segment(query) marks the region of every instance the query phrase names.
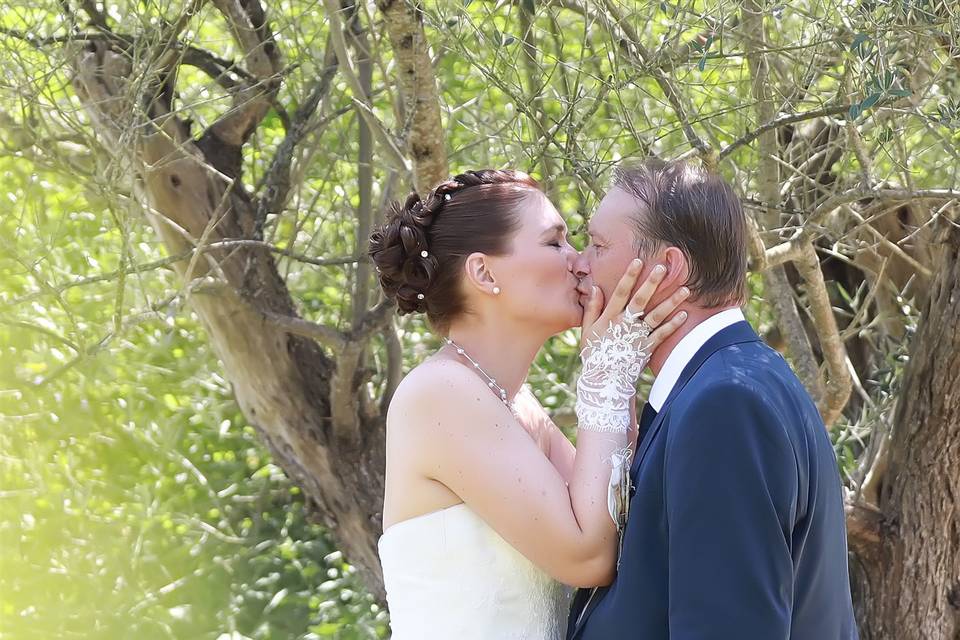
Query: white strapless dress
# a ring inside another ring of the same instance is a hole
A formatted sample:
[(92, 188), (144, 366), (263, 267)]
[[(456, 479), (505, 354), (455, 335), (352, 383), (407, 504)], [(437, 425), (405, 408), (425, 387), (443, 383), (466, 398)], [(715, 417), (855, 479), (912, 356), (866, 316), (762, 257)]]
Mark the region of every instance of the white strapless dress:
[(553, 579), (512, 547), (467, 506), (462, 503), (391, 525), (379, 539), (378, 546), (394, 640), (560, 640), (564, 638), (569, 607), (574, 590)]

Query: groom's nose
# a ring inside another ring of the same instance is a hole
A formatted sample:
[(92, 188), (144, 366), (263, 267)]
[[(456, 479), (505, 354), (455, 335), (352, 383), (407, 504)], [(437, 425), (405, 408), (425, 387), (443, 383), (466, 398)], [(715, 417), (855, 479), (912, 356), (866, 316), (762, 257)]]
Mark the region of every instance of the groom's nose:
[(589, 261), (586, 256), (586, 251), (582, 252), (576, 258), (573, 265), (573, 272), (580, 280), (590, 275), (590, 268)]

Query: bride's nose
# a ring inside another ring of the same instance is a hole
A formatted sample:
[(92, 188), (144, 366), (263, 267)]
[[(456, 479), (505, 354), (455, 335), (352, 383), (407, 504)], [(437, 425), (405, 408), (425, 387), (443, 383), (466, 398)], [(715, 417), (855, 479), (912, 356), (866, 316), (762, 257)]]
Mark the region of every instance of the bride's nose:
[(569, 247), (567, 254), (567, 263), (568, 269), (573, 273), (575, 273), (577, 266), (577, 262), (579, 261), (580, 255), (575, 248)]

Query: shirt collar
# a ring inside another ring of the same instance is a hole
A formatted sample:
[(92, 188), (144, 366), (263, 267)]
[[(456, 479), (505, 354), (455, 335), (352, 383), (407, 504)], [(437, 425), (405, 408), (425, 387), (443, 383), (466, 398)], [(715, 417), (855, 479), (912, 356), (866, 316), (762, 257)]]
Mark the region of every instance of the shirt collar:
[(709, 317), (692, 329), (671, 351), (654, 381), (649, 394), (648, 403), (659, 413), (684, 369), (700, 348), (712, 337), (725, 328), (738, 322), (746, 320), (740, 308), (731, 308)]

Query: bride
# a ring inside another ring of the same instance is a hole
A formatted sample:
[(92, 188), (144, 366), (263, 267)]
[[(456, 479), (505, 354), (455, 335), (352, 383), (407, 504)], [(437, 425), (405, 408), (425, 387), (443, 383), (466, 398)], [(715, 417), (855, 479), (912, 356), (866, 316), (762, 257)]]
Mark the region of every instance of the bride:
[[(577, 253), (567, 241), (566, 224), (534, 180), (520, 172), (488, 170), (464, 173), (436, 187), (423, 200), (413, 193), (402, 206), (395, 202), (384, 225), (372, 233), (370, 249), (384, 293), (397, 301), (400, 313), (425, 312), (434, 330), (445, 337), (445, 345), (410, 372), (395, 391), (386, 418), (386, 487), (379, 549), (394, 640), (507, 639), (558, 640), (564, 636), (571, 588), (610, 584), (615, 572), (631, 450), (637, 434), (633, 412), (635, 385), (652, 349), (686, 320), (682, 312), (663, 323), (685, 296), (682, 291), (643, 315), (663, 272), (655, 270), (630, 298), (642, 266), (635, 259), (605, 308), (599, 288), (581, 299), (572, 267)], [(539, 347), (552, 335), (583, 323), (583, 370), (577, 386), (577, 448), (554, 425), (524, 382)]]

